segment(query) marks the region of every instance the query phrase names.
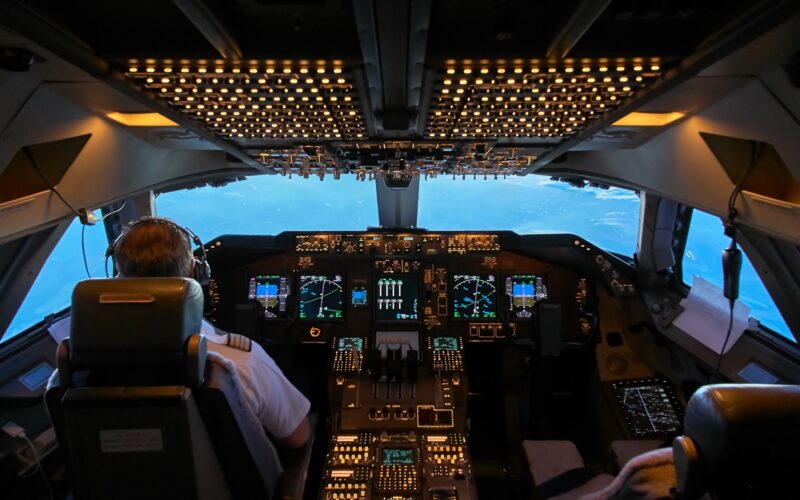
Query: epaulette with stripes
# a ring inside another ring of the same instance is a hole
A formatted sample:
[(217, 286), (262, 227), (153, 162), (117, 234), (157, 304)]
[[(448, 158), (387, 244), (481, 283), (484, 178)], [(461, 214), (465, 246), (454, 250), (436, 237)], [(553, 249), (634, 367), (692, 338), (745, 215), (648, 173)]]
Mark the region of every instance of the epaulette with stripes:
[(242, 350), (240, 351), (250, 352), (252, 348), (252, 340), (244, 335), (229, 333), (227, 337), (226, 345), (235, 349)]

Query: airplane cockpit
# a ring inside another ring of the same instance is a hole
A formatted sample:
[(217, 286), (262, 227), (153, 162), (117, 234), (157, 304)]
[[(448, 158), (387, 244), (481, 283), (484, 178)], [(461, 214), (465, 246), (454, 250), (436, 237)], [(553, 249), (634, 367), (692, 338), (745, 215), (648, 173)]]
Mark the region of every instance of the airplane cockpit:
[[(800, 230), (800, 4), (792, 0), (731, 1), (531, 0), (185, 0), (136, 2), (0, 0), (0, 423), (0, 492), (8, 499), (221, 498), (472, 500), (480, 498), (774, 498), (786, 494), (800, 460)], [(128, 230), (161, 216), (191, 245), (193, 277), (120, 276), (117, 250)], [(307, 399), (308, 434), (296, 445), (259, 424), (249, 377), (278, 377)], [(270, 370), (244, 373), (236, 363), (263, 350)], [(226, 339), (224, 348), (209, 348), (215, 335)]]

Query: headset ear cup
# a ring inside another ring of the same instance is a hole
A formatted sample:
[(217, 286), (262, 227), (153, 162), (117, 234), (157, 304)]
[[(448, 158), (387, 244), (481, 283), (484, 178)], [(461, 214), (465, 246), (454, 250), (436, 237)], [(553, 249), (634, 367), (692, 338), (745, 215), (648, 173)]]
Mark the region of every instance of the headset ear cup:
[(195, 259), (194, 264), (194, 270), (193, 277), (201, 286), (206, 287), (209, 285), (211, 272), (210, 267), (207, 261), (203, 260)]

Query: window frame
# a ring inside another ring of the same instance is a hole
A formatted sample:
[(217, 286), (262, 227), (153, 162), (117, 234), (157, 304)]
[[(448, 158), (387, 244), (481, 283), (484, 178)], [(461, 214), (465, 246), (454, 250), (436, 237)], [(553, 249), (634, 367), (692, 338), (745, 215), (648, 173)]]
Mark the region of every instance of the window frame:
[[(685, 257), (686, 247), (694, 218), (696, 208), (681, 204), (687, 210), (682, 214), (678, 213), (682, 223), (680, 229), (677, 218), (673, 234), (675, 243), (672, 250), (677, 254), (674, 277), (672, 284), (672, 289), (684, 298), (688, 297), (691, 287), (685, 282), (683, 261)], [(796, 359), (800, 360), (800, 339), (795, 338), (794, 342), (782, 335), (751, 315), (758, 321), (758, 331), (746, 330), (745, 334), (753, 334), (755, 338), (770, 346), (779, 350), (786, 351)], [(756, 275), (763, 286), (770, 293), (757, 271)], [(745, 249), (740, 246), (741, 251), (750, 259)], [(718, 215), (708, 213), (708, 215), (719, 218)], [(794, 333), (790, 330), (790, 334), (794, 337)]]

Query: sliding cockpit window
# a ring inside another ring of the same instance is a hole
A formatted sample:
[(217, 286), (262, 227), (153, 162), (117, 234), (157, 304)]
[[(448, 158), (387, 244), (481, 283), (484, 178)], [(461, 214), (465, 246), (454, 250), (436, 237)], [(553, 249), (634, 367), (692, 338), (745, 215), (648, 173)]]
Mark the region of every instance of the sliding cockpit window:
[[(723, 283), (721, 251), (729, 245), (730, 240), (723, 232), (723, 226), (719, 218), (696, 209), (693, 212), (682, 263), (683, 281), (690, 286), (694, 283), (695, 277), (699, 277), (720, 288)], [(750, 316), (788, 341), (795, 342), (793, 335), (744, 251), (740, 277), (739, 300), (750, 308)]]
[(243, 181), (231, 183), (221, 187), (205, 187), (164, 193), (158, 196), (156, 203), (158, 215), (170, 218), (194, 231), (205, 241), (224, 234), (276, 234), (285, 231), (350, 230), (365, 230), (370, 226), (378, 226), (378, 216), (375, 181), (358, 181), (355, 175), (342, 175), (340, 179), (327, 178), (321, 182), (316, 178), (305, 179), (297, 176), (265, 175), (252, 176)]
[[(104, 264), (105, 251), (108, 245), (104, 225), (86, 226), (83, 236), (81, 223), (77, 219), (72, 222), (47, 259), (12, 321), (0, 339), (2, 342), (6, 342), (45, 319), (50, 314), (59, 312), (69, 307), (74, 286), (80, 281), (87, 278), (87, 266), (92, 277), (105, 277)], [(82, 236), (86, 253), (86, 266), (82, 249)]]
[(489, 175), (487, 179), (446, 175), (420, 181), (418, 226), (431, 230), (511, 230), (520, 234), (573, 233), (608, 251), (632, 257), (636, 248), (640, 207), (640, 197), (633, 191), (614, 187), (606, 188), (596, 187), (577, 180), (570, 183), (553, 180), (549, 177), (531, 174), (526, 176), (511, 176), (495, 179)]

